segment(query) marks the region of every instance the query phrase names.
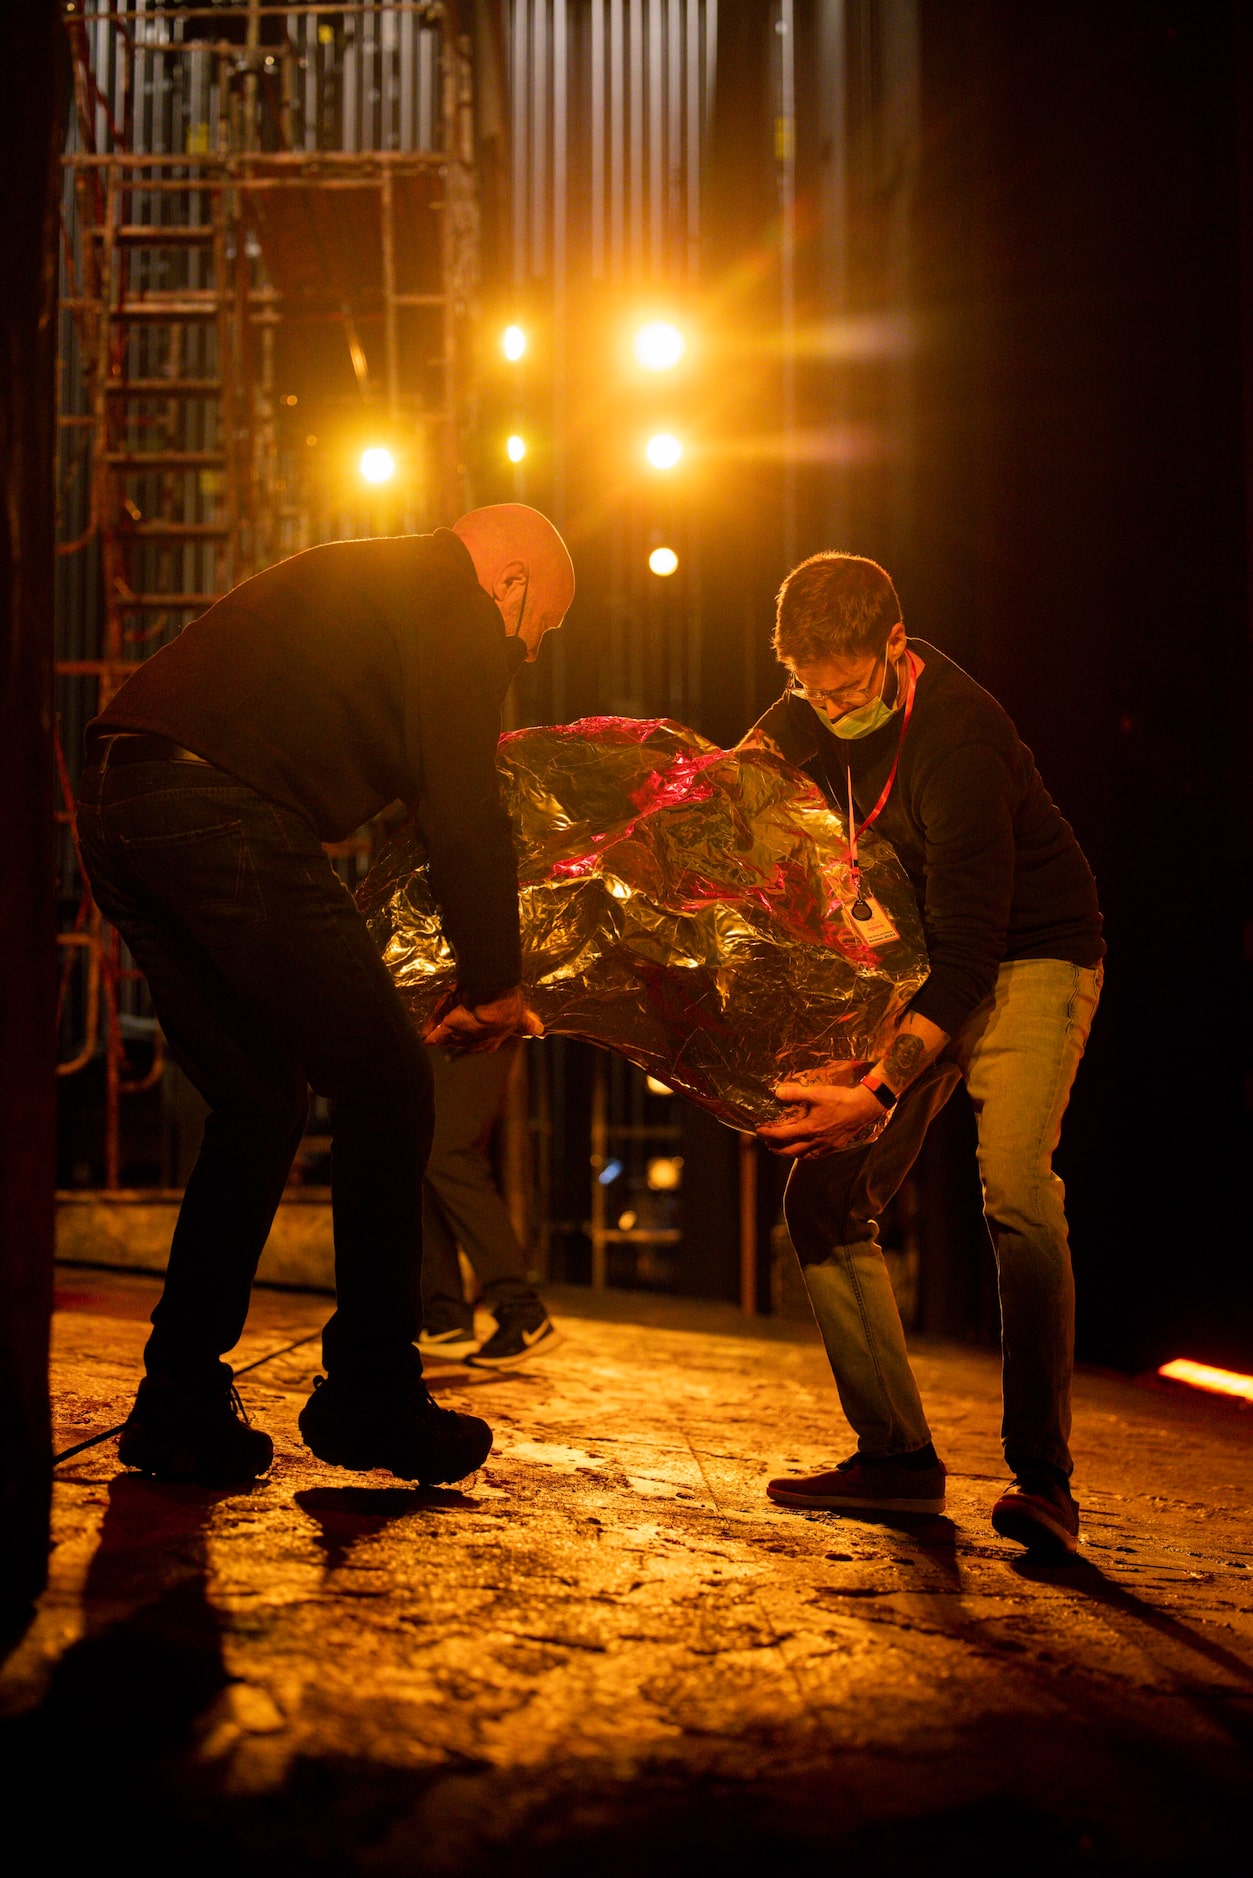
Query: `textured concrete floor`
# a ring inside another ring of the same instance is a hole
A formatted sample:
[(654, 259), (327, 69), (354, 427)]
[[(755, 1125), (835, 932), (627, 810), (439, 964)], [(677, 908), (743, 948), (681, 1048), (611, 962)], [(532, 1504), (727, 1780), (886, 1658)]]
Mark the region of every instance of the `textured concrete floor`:
[[(561, 1296), (564, 1347), (508, 1379), (446, 1366), (431, 1373), (440, 1399), (487, 1414), (498, 1434), (492, 1459), (464, 1491), (422, 1491), (322, 1467), (299, 1444), (294, 1419), (316, 1366), (316, 1341), (265, 1362), (240, 1385), (251, 1412), (277, 1439), (274, 1473), (249, 1493), (162, 1487), (119, 1472), (111, 1442), (59, 1467), (51, 1587), (0, 1679), (7, 1812), (77, 1859), (117, 1848), (131, 1870), (303, 1873), (828, 1873), (851, 1860), (873, 1872), (1183, 1872), (1246, 1869), (1253, 1844), (1253, 1419), (1236, 1406), (1094, 1375), (1080, 1379), (1075, 1432), (1086, 1536), (1082, 1562), (1052, 1571), (1028, 1565), (986, 1525), (1000, 1475), (995, 1365), (979, 1353), (926, 1349), (917, 1363), (951, 1477), (949, 1518), (892, 1526), (770, 1508), (761, 1487), (777, 1467), (830, 1465), (849, 1445), (820, 1351), (802, 1328), (765, 1325), (750, 1337), (729, 1309), (590, 1300)], [(148, 1279), (62, 1271), (55, 1379), (60, 1449), (119, 1419), (128, 1402), (154, 1288)], [(324, 1314), (320, 1298), (259, 1292), (238, 1363), (307, 1336)]]

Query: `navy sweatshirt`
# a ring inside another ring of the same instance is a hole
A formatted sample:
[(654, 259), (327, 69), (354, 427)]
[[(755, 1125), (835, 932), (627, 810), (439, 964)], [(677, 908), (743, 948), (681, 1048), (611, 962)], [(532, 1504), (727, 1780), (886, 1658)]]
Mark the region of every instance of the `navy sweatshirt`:
[(339, 840), (398, 798), (412, 808), (427, 846), (433, 888), (457, 959), (460, 990), (469, 1001), (485, 1001), (521, 978), (517, 875), (509, 823), (500, 799), (496, 761), (501, 705), (516, 663), (517, 642), (507, 640), (497, 606), (478, 585), (471, 557), (458, 536), (443, 528), (430, 535), (329, 543), (298, 554), (242, 583), (139, 667), (88, 730), (155, 732), (194, 751), (262, 795), (305, 816), (324, 842)]
[(833, 735), (810, 705), (786, 692), (754, 727), (788, 760), (809, 773), (836, 807), (845, 809), (849, 765), (859, 820), (874, 808), (899, 745), (902, 753), (892, 794), (874, 827), (891, 845), (911, 879), (922, 911), (931, 974), (910, 1007), (952, 1035), (993, 988), (999, 963), (1006, 960), (1050, 957), (1093, 968), (1105, 954), (1094, 878), (1077, 840), (1050, 797), (1011, 720), (996, 700), (944, 654), (921, 640), (909, 646), (924, 663), (903, 745), (901, 711), (869, 737), (845, 742)]

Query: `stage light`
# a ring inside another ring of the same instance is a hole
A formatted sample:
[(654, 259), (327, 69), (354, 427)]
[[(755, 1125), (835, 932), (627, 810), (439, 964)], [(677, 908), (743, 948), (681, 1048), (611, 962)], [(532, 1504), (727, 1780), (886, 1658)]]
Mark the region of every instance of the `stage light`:
[(645, 453), (648, 462), (655, 468), (661, 470), (669, 470), (677, 465), (683, 454), (683, 447), (679, 439), (670, 433), (660, 432), (653, 435), (647, 443)]
[(650, 570), (659, 577), (667, 577), (674, 574), (678, 566), (678, 557), (674, 550), (668, 547), (658, 547), (650, 553), (648, 563)]
[(653, 1157), (647, 1162), (646, 1178), (649, 1189), (657, 1192), (676, 1191), (681, 1187), (684, 1161), (682, 1156)]
[(390, 451), (380, 446), (366, 448), (360, 459), (359, 468), (362, 476), (368, 483), (381, 484), (391, 479), (396, 472), (396, 463)]
[(657, 372), (673, 369), (681, 360), (686, 349), (686, 340), (681, 330), (670, 322), (657, 320), (647, 322), (638, 329), (634, 337), (633, 348), (637, 362), (646, 370)]
[(650, 1075), (646, 1079), (646, 1087), (650, 1093), (660, 1096), (670, 1096), (673, 1092), (669, 1085)]
[(513, 363), (519, 360), (526, 351), (527, 340), (524, 332), (518, 325), (512, 324), (506, 328), (502, 337), (502, 349), (506, 358)]
[(523, 460), (526, 454), (526, 445), (524, 439), (515, 433), (507, 439), (505, 448), (508, 459), (511, 463), (518, 464)]
[(1158, 1374), (1166, 1379), (1185, 1383), (1208, 1392), (1226, 1395), (1253, 1401), (1253, 1377), (1185, 1359), (1177, 1359), (1160, 1366)]

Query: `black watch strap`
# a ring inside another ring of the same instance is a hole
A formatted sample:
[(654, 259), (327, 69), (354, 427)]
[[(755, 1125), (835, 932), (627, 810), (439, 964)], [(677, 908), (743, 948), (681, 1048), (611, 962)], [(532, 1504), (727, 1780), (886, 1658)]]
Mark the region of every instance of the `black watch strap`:
[(886, 1110), (891, 1110), (896, 1105), (898, 1098), (896, 1093), (884, 1083), (873, 1084), (863, 1077), (861, 1084), (862, 1087), (867, 1089)]

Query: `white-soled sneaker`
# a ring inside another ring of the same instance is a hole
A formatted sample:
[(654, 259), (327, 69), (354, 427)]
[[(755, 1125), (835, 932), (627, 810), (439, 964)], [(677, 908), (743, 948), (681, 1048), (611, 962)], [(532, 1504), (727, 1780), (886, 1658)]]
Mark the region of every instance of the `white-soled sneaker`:
[(453, 1329), (441, 1332), (429, 1332), (423, 1328), (417, 1339), (417, 1347), (422, 1356), (441, 1357), (450, 1360), (461, 1360), (479, 1349), (479, 1340), (472, 1330)]
[(528, 1321), (525, 1315), (502, 1316), (492, 1337), (473, 1355), (467, 1359), (471, 1366), (501, 1369), (519, 1366), (553, 1349), (562, 1339), (551, 1319), (544, 1312), (538, 1323)]

